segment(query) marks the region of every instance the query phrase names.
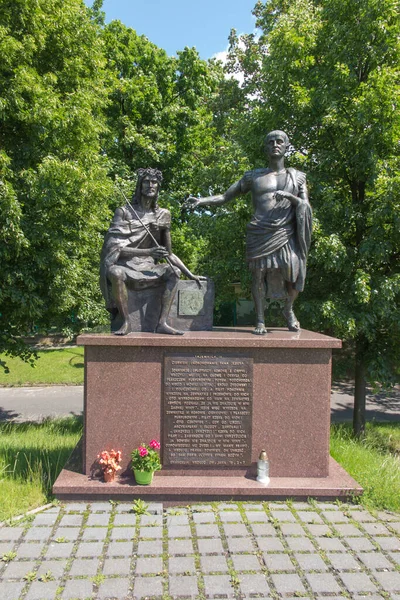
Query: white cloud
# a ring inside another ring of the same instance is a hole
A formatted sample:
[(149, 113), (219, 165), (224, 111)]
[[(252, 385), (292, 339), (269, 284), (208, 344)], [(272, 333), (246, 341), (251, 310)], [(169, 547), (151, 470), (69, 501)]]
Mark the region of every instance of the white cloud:
[(228, 55), (228, 46), (227, 49), (223, 51), (217, 53), (212, 56), (212, 58), (218, 61), (220, 61), (224, 64), (226, 64), (227, 59)]
[[(229, 50), (229, 44), (226, 49), (215, 54), (211, 57), (214, 59), (221, 62), (225, 65), (227, 63)], [(228, 79), (233, 78), (237, 80), (242, 87), (244, 80), (244, 73), (241, 71), (233, 73), (226, 73), (225, 76)], [(239, 48), (243, 50), (245, 49), (245, 46), (241, 38), (242, 33), (238, 36), (239, 40)]]
[[(229, 50), (229, 44), (226, 49), (222, 51), (218, 52), (212, 56), (212, 58), (223, 63), (224, 65), (227, 63)], [(241, 71), (239, 71), (234, 73), (226, 74), (226, 78), (233, 78), (237, 80), (242, 87), (244, 80), (244, 73)], [(239, 42), (238, 45), (240, 50), (245, 50), (245, 45), (241, 38), (243, 34), (239, 34), (238, 37)], [(254, 38), (256, 42), (260, 38), (260, 30), (255, 28), (253, 32)]]

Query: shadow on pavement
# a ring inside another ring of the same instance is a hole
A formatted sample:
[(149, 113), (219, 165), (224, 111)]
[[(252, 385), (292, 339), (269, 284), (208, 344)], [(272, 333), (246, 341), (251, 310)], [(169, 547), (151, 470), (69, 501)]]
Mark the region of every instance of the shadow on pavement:
[(83, 419), (83, 411), (70, 411), (69, 413), (61, 414), (56, 413), (41, 415), (32, 415), (21, 413), (14, 411), (5, 409), (0, 406), (0, 422), (8, 422), (16, 424), (29, 423), (36, 424), (40, 424), (48, 420), (56, 420), (67, 419), (73, 417)]
[[(394, 422), (400, 421), (400, 387), (397, 386), (391, 390), (373, 394), (370, 390), (367, 394), (366, 411), (367, 421)], [(341, 382), (334, 384), (332, 389), (334, 400), (332, 403), (331, 416), (331, 422), (353, 421), (354, 384), (351, 382)]]
[(16, 412), (12, 410), (4, 409), (4, 408), (0, 406), (0, 422), (3, 421), (11, 421), (19, 417), (20, 413)]

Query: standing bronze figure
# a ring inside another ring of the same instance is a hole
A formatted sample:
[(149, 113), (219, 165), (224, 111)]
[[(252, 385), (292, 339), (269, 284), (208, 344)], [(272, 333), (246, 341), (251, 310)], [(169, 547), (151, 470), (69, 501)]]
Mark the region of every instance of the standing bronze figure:
[(312, 213), (308, 198), (305, 174), (293, 168), (285, 168), (284, 157), (289, 145), (289, 139), (285, 132), (277, 130), (267, 134), (265, 141), (265, 148), (268, 159), (268, 168), (254, 170), (245, 173), (241, 180), (233, 184), (224, 194), (203, 198), (189, 197), (184, 205), (192, 210), (199, 206), (215, 206), (224, 204), (243, 194), (251, 192), (254, 214), (247, 227), (246, 248), (246, 258), (252, 274), (252, 293), (255, 305), (257, 321), (254, 334), (265, 334), (264, 304), (266, 298), (286, 300), (283, 312), (290, 331), (300, 331), (300, 325), (293, 311), (293, 304), (299, 293), (304, 287), (306, 272), (306, 261), (311, 239)]
[[(114, 334), (125, 335), (131, 332), (128, 304), (128, 287), (134, 291), (163, 285), (159, 320), (156, 332), (165, 334), (182, 335), (182, 331), (175, 329), (168, 324), (167, 320), (176, 291), (181, 272), (198, 283), (206, 278), (193, 275), (178, 257), (172, 253), (170, 229), (172, 216), (168, 210), (159, 207), (157, 202), (163, 174), (154, 168), (138, 169), (138, 179), (135, 193), (132, 201), (117, 209), (104, 241), (101, 257), (100, 280), (101, 289), (106, 302), (106, 308), (114, 315), (118, 312), (123, 320), (123, 324)], [(159, 263), (164, 258), (167, 263)]]

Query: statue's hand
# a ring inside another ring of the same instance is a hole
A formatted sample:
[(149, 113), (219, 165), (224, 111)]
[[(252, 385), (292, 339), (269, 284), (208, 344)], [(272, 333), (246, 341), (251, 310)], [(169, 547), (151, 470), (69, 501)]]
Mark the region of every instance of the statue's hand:
[(278, 190), (280, 191), (275, 192), (275, 198), (277, 202), (281, 202), (285, 200), (293, 206), (297, 206), (301, 201), (298, 197), (294, 196), (292, 193), (282, 190)]
[(188, 196), (183, 203), (183, 208), (189, 210), (193, 211), (194, 210), (200, 205), (201, 199), (192, 196)]
[(289, 195), (287, 192), (280, 190), (276, 192), (275, 193), (275, 200), (279, 202), (285, 199), (289, 199)]
[(193, 279), (197, 284), (199, 288), (200, 290), (201, 288), (201, 281), (207, 281), (207, 277), (203, 276), (194, 276)]
[(169, 254), (165, 247), (161, 246), (157, 246), (149, 249), (149, 255), (155, 259), (156, 260), (160, 260), (167, 257)]

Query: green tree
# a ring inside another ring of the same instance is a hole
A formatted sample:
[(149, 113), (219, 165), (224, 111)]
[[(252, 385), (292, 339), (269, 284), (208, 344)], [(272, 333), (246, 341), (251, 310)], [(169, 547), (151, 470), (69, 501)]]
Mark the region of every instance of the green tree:
[(262, 36), (245, 36), (240, 46), (234, 32), (231, 38), (230, 68), (244, 70), (248, 110), (238, 122), (237, 133), (248, 155), (254, 159), (262, 132), (274, 128), (286, 129), (296, 150), (290, 158), (291, 164), (308, 171), (315, 217), (314, 242), (310, 256), (308, 281), (301, 305), (302, 322), (341, 337), (355, 349), (355, 395), (354, 428), (357, 435), (364, 431), (366, 383), (392, 385), (399, 377), (400, 339), (400, 275), (399, 148), (400, 126), (399, 97), (400, 24), (397, 0), (271, 0), (264, 3), (258, 2), (254, 11)]
[(19, 336), (28, 333), (34, 324), (43, 329), (55, 324), (60, 328), (78, 328), (88, 321), (101, 319), (97, 275), (97, 267), (102, 239), (100, 233), (109, 218), (108, 202), (111, 191), (107, 173), (107, 162), (100, 152), (99, 138), (105, 127), (103, 114), (107, 99), (107, 89), (104, 83), (104, 57), (97, 24), (92, 19), (82, 0), (0, 0), (0, 44), (2, 59), (0, 65), (0, 181), (0, 240), (1, 287), (0, 296), (1, 330), (1, 349), (20, 354)]

